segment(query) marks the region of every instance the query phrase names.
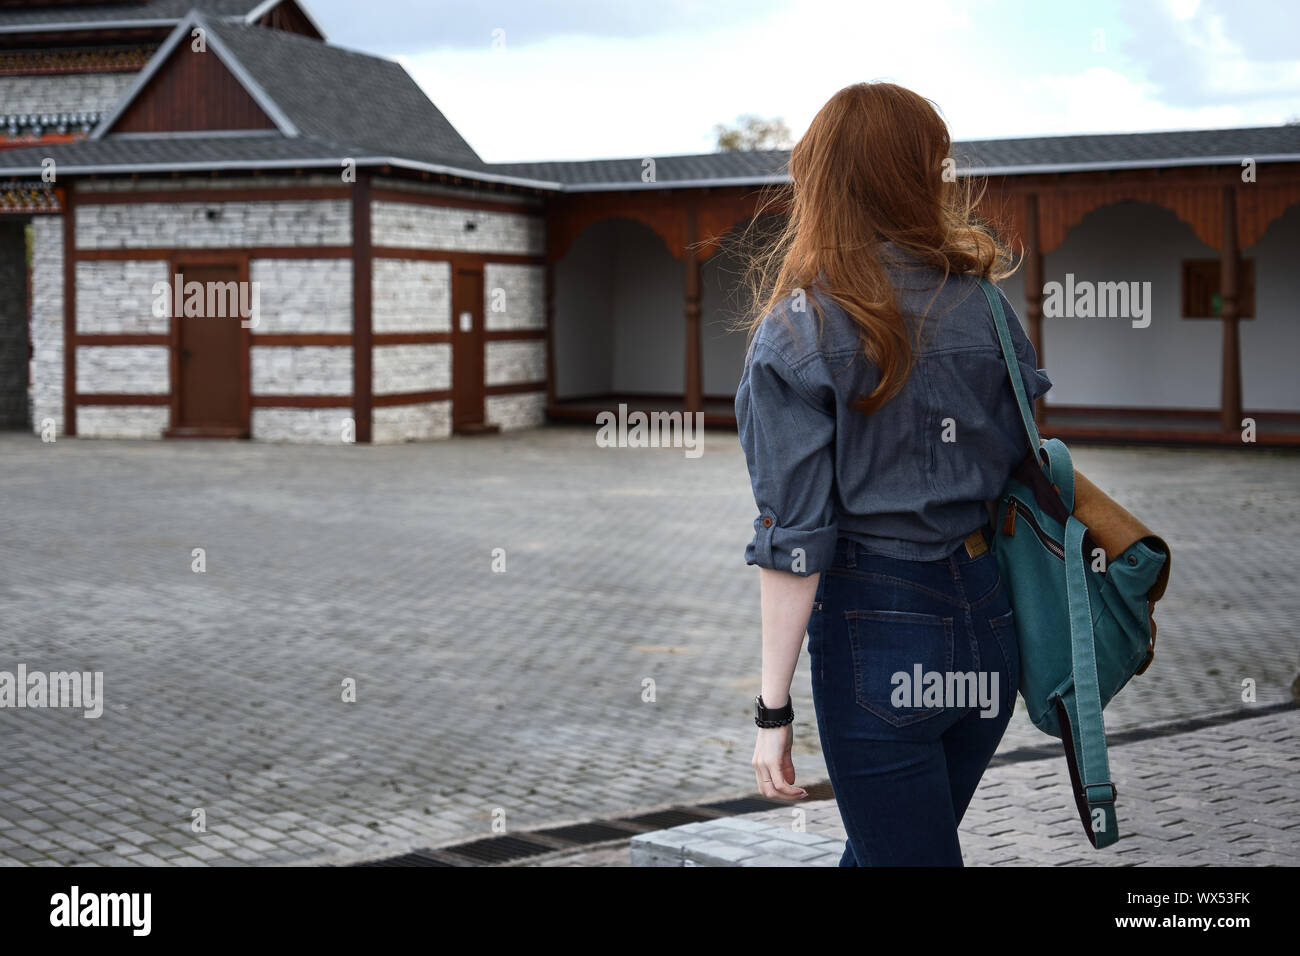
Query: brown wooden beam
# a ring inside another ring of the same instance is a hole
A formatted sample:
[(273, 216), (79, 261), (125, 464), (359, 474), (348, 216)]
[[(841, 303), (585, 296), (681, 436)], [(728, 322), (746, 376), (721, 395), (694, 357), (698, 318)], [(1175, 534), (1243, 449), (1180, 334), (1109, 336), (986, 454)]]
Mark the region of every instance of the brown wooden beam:
[(355, 422), (355, 438), (358, 443), (370, 443), (372, 436), (372, 363), (373, 359), (371, 191), (371, 173), (359, 172), (352, 188), (353, 344), (353, 406)]
[[(1042, 306), (1043, 292), (1043, 260), (1040, 237), (1038, 198), (1036, 192), (1025, 195), (1025, 275), (1024, 286), (1026, 305), (1027, 334), (1037, 356), (1038, 366), (1042, 368), (1046, 367), (1043, 350)], [(1034, 414), (1037, 424), (1042, 424), (1044, 413), (1042, 398), (1035, 402)]]
[(372, 346), (390, 345), (451, 343), (453, 334), (449, 331), (434, 331), (432, 332), (407, 332), (373, 333), (372, 338)]
[(354, 405), (353, 395), (331, 395), (309, 394), (307, 395), (251, 395), (251, 403), (253, 407), (316, 408), (348, 408)]
[(75, 335), (75, 346), (139, 346), (154, 345), (170, 347), (172, 339), (169, 333), (153, 334), (84, 333)]
[(485, 386), (485, 395), (499, 395), (541, 392), (546, 391), (546, 381), (529, 381), (523, 382), (489, 385)]
[(256, 187), (209, 188), (164, 190), (82, 191), (78, 196), (79, 205), (97, 205), (155, 203), (214, 203), (239, 201), (243, 202), (346, 199), (351, 195), (347, 185), (331, 186), (301, 186), (285, 188)]
[(64, 396), (64, 434), (75, 437), (77, 433), (76, 406), (76, 264), (77, 260), (76, 237), (76, 196), (72, 181), (64, 185), (63, 248)]
[(454, 268), (473, 269), (489, 264), (521, 264), (544, 265), (546, 258), (542, 255), (502, 253), (481, 253), (442, 249), (429, 249), (388, 246), (375, 246), (372, 251), (373, 259), (413, 260), (447, 262)]
[(702, 359), (700, 309), (700, 289), (701, 269), (695, 245), (697, 238), (697, 211), (693, 202), (685, 210), (686, 219), (684, 259), (685, 275), (685, 409), (688, 414), (703, 411), (702, 394)]
[(84, 261), (168, 260), (174, 257), (183, 258), (189, 254), (221, 253), (226, 252), (246, 255), (251, 259), (348, 259), (353, 253), (352, 246), (262, 246), (246, 247), (231, 245), (223, 247), (158, 247), (91, 249), (77, 250), (78, 258)]
[(75, 404), (82, 405), (144, 406), (169, 405), (171, 401), (171, 393), (149, 394), (109, 393), (84, 393), (75, 395)]
[(253, 335), (251, 342), (252, 347), (265, 346), (269, 347), (278, 346), (350, 346), (354, 343), (351, 333), (276, 333)]
[(1235, 186), (1224, 186), (1222, 192), (1223, 222), (1222, 231), (1220, 293), (1222, 302), (1221, 315), (1223, 326), (1220, 429), (1225, 434), (1240, 434), (1242, 426), (1242, 394), (1238, 302), (1240, 259), (1238, 245), (1236, 199)]
[(485, 330), (484, 335), (485, 341), (537, 340), (546, 338), (546, 328), (539, 329), (521, 328), (519, 329), (507, 329)]
[(437, 390), (423, 392), (399, 393), (373, 396), (372, 400), (374, 407), (386, 407), (416, 404), (423, 404), (441, 401), (451, 401), (453, 397), (453, 390)]

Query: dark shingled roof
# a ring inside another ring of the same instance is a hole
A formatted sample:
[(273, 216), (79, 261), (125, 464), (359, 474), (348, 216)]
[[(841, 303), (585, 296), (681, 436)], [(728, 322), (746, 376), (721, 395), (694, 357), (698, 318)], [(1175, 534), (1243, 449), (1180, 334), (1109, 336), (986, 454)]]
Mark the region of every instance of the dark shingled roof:
[(303, 135), (364, 146), (367, 153), (391, 155), (470, 168), (478, 167), (483, 162), (398, 62), (341, 48), (298, 35), (243, 24), (211, 22), (211, 29), (252, 77)]
[[(953, 149), (959, 170), (985, 174), (1024, 174), (1032, 172), (1203, 164), (1215, 161), (1237, 164), (1244, 158), (1282, 157), (1300, 162), (1300, 125), (1286, 126), (1123, 134), (1091, 134), (954, 142)], [(655, 157), (656, 185), (724, 183), (729, 181), (757, 183), (785, 179), (789, 151), (775, 150)], [(486, 164), (486, 168), (516, 176), (560, 181), (570, 191), (641, 187), (643, 157), (624, 159)]]
[(84, 23), (99, 23), (124, 26), (129, 22), (179, 21), (194, 8), (215, 18), (244, 17), (261, 4), (262, 0), (148, 0), (146, 2), (45, 5), (36, 2), (20, 7), (0, 7), (0, 30), (32, 30)]

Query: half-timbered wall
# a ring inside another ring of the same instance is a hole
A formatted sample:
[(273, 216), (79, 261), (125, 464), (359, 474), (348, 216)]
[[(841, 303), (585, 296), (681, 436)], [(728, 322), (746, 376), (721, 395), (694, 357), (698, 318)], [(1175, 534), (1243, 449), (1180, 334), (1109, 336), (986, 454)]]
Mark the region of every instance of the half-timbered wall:
[[(247, 263), (248, 280), (257, 286), (260, 306), (249, 347), (249, 423), (252, 437), (265, 440), (340, 441), (349, 433), (352, 401), (351, 213), (347, 198), (315, 198), (313, 191), (340, 192), (333, 177), (268, 177), (252, 184), (247, 180), (108, 180), (77, 182), (73, 191), (75, 226), (75, 386), (78, 436), (158, 438), (169, 428), (174, 386), (172, 320), (153, 315), (156, 282), (171, 282), (177, 260), (189, 257)], [(34, 282), (34, 341), (41, 331), (35, 429), (56, 404), (51, 374), (62, 362), (64, 339), (45, 313), (56, 311), (54, 296), (62, 263), (48, 248), (54, 243), (48, 226), (38, 237)]]
[(539, 203), (383, 177), (375, 179), (372, 205), (374, 441), (385, 442), (447, 437), (452, 431), (452, 310), (454, 273), (459, 267), (483, 270), (485, 422), (507, 429), (537, 425), (544, 421), (547, 367), (545, 320), (544, 222)]

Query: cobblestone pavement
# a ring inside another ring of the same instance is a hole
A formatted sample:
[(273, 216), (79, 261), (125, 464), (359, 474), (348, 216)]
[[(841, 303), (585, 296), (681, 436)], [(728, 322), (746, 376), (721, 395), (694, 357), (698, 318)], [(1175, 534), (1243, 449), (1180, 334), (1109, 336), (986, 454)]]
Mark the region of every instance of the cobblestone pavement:
[[(1111, 866), (1298, 865), (1300, 856), (1300, 709), (1110, 748), (1110, 765), (1120, 793), (1117, 807), (1120, 841), (1108, 849), (1094, 850), (1086, 838), (1073, 803), (1065, 758), (1017, 762), (989, 768), (959, 829), (965, 865)], [(846, 835), (833, 799), (801, 805), (803, 830), (794, 830), (794, 808), (693, 824), (634, 838), (630, 859), (639, 865), (788, 866), (838, 866)], [(626, 852), (621, 861), (597, 857), (578, 865), (628, 865)]]
[[(492, 437), (387, 447), (319, 447), (217, 442), (40, 442), (26, 435), (0, 434), (0, 671), (103, 671), (106, 703), (98, 720), (70, 710), (0, 710), (0, 864), (342, 862), (489, 835), (496, 814), (511, 831), (751, 792), (749, 701), (758, 688), (757, 572), (742, 563), (754, 507), (735, 433), (709, 432), (703, 457), (689, 460), (680, 449), (598, 449), (591, 428), (556, 427)], [(1255, 679), (1261, 705), (1285, 700), (1300, 663), (1295, 625), (1300, 603), (1290, 546), (1300, 528), (1300, 457), (1243, 450), (1079, 449), (1079, 467), (1167, 536), (1175, 555), (1155, 663), (1106, 712), (1111, 731), (1240, 706), (1241, 680)], [(805, 658), (794, 684), (799, 779), (822, 780)], [(1047, 741), (1017, 714), (1003, 749)], [(192, 571), (194, 548), (206, 549), (206, 573)], [(344, 680), (356, 680), (356, 703), (341, 699)], [(491, 571), (496, 548), (505, 549), (506, 573)], [(196, 808), (206, 815), (205, 833), (190, 827)]]

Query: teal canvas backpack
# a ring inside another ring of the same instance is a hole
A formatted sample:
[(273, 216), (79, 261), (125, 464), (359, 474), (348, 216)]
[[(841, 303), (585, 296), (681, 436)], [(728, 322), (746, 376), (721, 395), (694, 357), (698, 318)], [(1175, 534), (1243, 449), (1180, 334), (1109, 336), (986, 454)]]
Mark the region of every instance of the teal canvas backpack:
[[(1109, 558), (1076, 512), (1076, 474), (1068, 448), (1058, 439), (1041, 440), (1026, 395), (998, 292), (986, 279), (980, 282), (989, 303), (1030, 449), (1013, 471), (999, 499), (992, 546), (1012, 606), (1020, 650), (1020, 691), (1032, 722), (1043, 732), (1062, 739), (1076, 803), (1085, 830), (1094, 848), (1109, 846), (1118, 839), (1115, 809), (1116, 789), (1110, 776), (1102, 708), (1132, 677), (1146, 669), (1154, 652), (1154, 622), (1149, 608), (1165, 592), (1171, 555), (1165, 542), (1148, 531)], [(1140, 533), (1148, 530), (1133, 518)]]

